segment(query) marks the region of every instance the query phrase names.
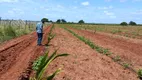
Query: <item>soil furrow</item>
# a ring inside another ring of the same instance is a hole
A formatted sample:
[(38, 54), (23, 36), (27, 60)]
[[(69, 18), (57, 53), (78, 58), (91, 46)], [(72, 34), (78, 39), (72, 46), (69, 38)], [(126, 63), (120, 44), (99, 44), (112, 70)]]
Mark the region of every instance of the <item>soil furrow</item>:
[(56, 27), (54, 31), (53, 31), (56, 35), (56, 37), (52, 40), (50, 44), (54, 45), (52, 46), (51, 46), (49, 50), (53, 52), (54, 50), (59, 48), (58, 54), (59, 53), (66, 53), (70, 54), (68, 57), (56, 59), (49, 67), (47, 72), (48, 74), (54, 71), (55, 71), (55, 69), (62, 67), (63, 69), (61, 73), (58, 73), (60, 74), (56, 76), (55, 80), (138, 80), (137, 75), (130, 71), (126, 69), (126, 70), (121, 66), (113, 61), (108, 57), (98, 53), (92, 49), (87, 45), (83, 42), (78, 39), (68, 32), (63, 29)]
[[(20, 43), (16, 45), (14, 43), (12, 44), (16, 46), (14, 46), (0, 53), (0, 54), (4, 54), (2, 55), (0, 55), (0, 57), (5, 58), (3, 59), (5, 60), (1, 61), (0, 66), (1, 72), (0, 70), (1, 75), (0, 76), (0, 80), (19, 80), (17, 79), (21, 76), (19, 75), (22, 75), (22, 71), (23, 73), (29, 65), (32, 60), (35, 59), (35, 57), (36, 57), (42, 54), (45, 50), (45, 46), (37, 46), (37, 39), (36, 35), (37, 36), (35, 32), (33, 33), (31, 34), (33, 35), (30, 34), (21, 42)], [(44, 30), (45, 35), (44, 33), (44, 37), (47, 37), (47, 35), (52, 25), (48, 27)], [(48, 41), (43, 40), (44, 43)], [(23, 39), (22, 37), (21, 39)], [(31, 59), (32, 57), (33, 59)], [(9, 77), (6, 77), (7, 76)]]
[(133, 67), (138, 70), (139, 69), (142, 67), (142, 53), (141, 55), (142, 49), (142, 42), (140, 43), (141, 42), (137, 43), (133, 42), (132, 41), (127, 39), (127, 40), (123, 38), (120, 38), (112, 37), (108, 35), (104, 35), (99, 33), (95, 33), (83, 30), (81, 30), (71, 29), (80, 35), (84, 36), (92, 41), (96, 44), (102, 46), (102, 47), (110, 49), (110, 51), (121, 57), (121, 59), (122, 59), (130, 64), (132, 64)]

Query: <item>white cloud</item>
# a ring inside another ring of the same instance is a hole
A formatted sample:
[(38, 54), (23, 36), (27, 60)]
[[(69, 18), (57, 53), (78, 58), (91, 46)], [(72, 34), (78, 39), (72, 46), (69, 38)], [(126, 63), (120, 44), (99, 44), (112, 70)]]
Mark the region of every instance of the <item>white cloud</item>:
[(105, 14), (109, 16), (115, 15), (114, 14), (114, 13), (106, 11), (104, 11)]
[(126, 2), (128, 0), (120, 0), (120, 2)]
[(61, 5), (57, 5), (57, 8), (65, 8)]
[(138, 10), (136, 11), (131, 13), (131, 14), (138, 15), (142, 15), (142, 10)]
[(116, 18), (116, 16), (114, 15), (112, 16), (109, 17), (111, 18)]
[(110, 6), (106, 7), (99, 7), (96, 9), (112, 9), (113, 7), (114, 6)]
[[(19, 15), (23, 15), (24, 13), (24, 11), (20, 9), (16, 8), (12, 8), (14, 9), (8, 11), (8, 14), (13, 16)], [(17, 15), (15, 15), (15, 14), (16, 14)]]
[(18, 0), (0, 0), (0, 3), (5, 3), (3, 2), (10, 3), (18, 2)]
[(84, 6), (88, 6), (90, 3), (87, 1), (85, 2), (80, 3)]
[(135, 2), (142, 1), (142, 0), (132, 0)]
[(111, 0), (104, 0), (108, 2), (113, 1)]
[(111, 18), (116, 18), (115, 14), (112, 12), (104, 11), (104, 14), (110, 17)]
[[(117, 0), (121, 2), (126, 2), (128, 0)], [(114, 0), (104, 0), (107, 2), (116, 1)], [(135, 1), (142, 1), (140, 0), (132, 0)]]

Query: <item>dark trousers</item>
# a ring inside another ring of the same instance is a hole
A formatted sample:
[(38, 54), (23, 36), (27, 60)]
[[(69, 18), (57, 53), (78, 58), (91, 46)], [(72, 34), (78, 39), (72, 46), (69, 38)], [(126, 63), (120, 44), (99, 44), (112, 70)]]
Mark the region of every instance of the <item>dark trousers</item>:
[(39, 45), (41, 45), (43, 34), (41, 33), (37, 33), (38, 38), (37, 43)]

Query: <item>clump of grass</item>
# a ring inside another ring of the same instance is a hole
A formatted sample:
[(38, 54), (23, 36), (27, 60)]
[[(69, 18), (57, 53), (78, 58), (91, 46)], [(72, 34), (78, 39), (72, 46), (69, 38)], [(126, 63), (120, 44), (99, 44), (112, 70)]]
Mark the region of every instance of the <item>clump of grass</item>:
[(9, 26), (8, 27), (4, 27), (4, 36), (16, 37), (16, 31), (13, 27)]
[(116, 56), (112, 59), (116, 62), (121, 60), (121, 57), (117, 55), (118, 56)]
[(112, 34), (121, 33), (123, 31), (119, 30), (112, 30), (111, 32)]
[(4, 36), (2, 28), (0, 28), (0, 43), (3, 42), (3, 38)]
[(17, 37), (16, 35), (16, 31), (13, 27), (9, 26), (5, 26), (4, 28), (0, 30), (0, 32), (1, 42), (11, 39)]
[(139, 69), (137, 73), (139, 78), (142, 80), (142, 69)]
[(44, 72), (45, 72), (47, 67), (48, 67), (51, 62), (59, 57), (66, 56), (70, 55), (65, 53), (63, 54), (57, 54), (57, 50), (53, 52), (51, 56), (48, 56), (48, 52), (49, 53), (48, 51), (44, 56), (40, 56), (33, 64), (32, 70), (33, 69), (35, 72), (36, 70), (36, 75), (35, 76), (30, 78), (30, 80), (52, 80), (55, 76), (57, 74), (61, 71), (61, 69), (57, 69), (54, 73), (45, 77), (44, 75), (43, 77)]
[(126, 63), (121, 64), (123, 65), (125, 69), (128, 68), (129, 68), (130, 64)]

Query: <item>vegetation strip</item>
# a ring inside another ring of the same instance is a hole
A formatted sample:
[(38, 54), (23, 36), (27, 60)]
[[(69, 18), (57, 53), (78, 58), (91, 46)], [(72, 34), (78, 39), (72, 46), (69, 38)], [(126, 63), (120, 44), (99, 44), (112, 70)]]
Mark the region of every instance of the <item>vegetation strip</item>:
[(98, 52), (107, 56), (108, 56), (113, 60), (125, 68), (127, 68), (136, 73), (137, 73), (139, 78), (141, 79), (142, 77), (142, 70), (141, 69), (137, 72), (136, 70), (131, 67), (130, 66), (129, 64), (121, 60), (120, 56), (114, 56), (116, 57), (111, 56), (112, 52), (109, 51), (109, 50), (99, 46), (95, 44), (88, 39), (83, 36), (80, 36), (71, 30), (70, 30), (67, 28), (62, 26), (62, 28), (63, 28), (74, 35), (76, 37), (82, 41), (86, 44), (90, 46), (91, 48), (96, 50)]

